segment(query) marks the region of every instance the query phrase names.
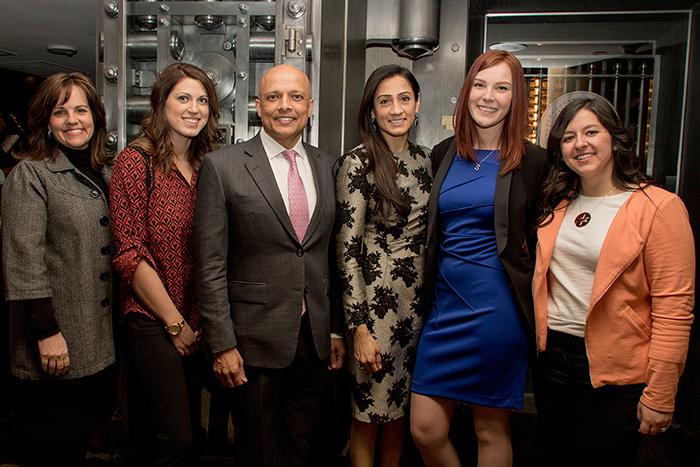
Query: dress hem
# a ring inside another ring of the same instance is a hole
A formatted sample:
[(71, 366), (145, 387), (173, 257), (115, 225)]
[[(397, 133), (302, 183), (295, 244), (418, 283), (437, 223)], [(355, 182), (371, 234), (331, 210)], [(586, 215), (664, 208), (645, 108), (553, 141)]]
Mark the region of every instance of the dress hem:
[(510, 399), (505, 401), (489, 399), (472, 395), (456, 394), (443, 391), (435, 390), (435, 388), (417, 385), (414, 384), (411, 388), (411, 392), (430, 397), (438, 397), (447, 399), (462, 403), (477, 405), (492, 408), (499, 408), (517, 410), (522, 410), (524, 406), (524, 398), (516, 401)]

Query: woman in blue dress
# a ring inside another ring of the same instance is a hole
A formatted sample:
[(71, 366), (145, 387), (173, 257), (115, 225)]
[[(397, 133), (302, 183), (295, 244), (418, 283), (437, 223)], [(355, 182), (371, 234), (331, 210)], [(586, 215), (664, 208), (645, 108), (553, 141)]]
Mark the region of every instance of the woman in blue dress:
[(448, 437), (451, 417), (458, 402), (471, 407), (478, 444), (478, 467), (512, 466), (512, 451), (510, 439), (510, 409), (522, 409), (527, 365), (527, 356), (533, 320), (531, 281), (534, 261), (536, 198), (545, 170), (545, 155), (542, 149), (525, 141), (527, 118), (525, 81), (520, 63), (512, 54), (490, 50), (476, 59), (465, 79), (454, 115), (455, 135), (437, 145), (432, 151), (434, 179), (429, 205), (428, 240), (425, 280), (429, 314), (420, 337), (411, 399), (411, 431), (427, 466), (460, 466), (458, 456)]

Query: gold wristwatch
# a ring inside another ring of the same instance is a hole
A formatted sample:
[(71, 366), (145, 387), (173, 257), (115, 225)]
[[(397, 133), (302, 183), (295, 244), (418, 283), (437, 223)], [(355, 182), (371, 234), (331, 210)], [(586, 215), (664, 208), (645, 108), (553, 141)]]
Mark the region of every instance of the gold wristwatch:
[(181, 318), (178, 322), (165, 326), (165, 329), (167, 333), (173, 336), (176, 336), (180, 334), (185, 325), (185, 319)]

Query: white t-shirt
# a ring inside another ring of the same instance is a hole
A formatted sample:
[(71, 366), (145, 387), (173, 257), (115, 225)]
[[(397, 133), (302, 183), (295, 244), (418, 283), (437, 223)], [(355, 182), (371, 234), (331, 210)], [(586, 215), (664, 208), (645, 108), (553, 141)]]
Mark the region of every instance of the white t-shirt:
[[(612, 221), (621, 207), (633, 193), (628, 191), (605, 197), (591, 197), (580, 195), (569, 205), (558, 234), (549, 270), (550, 293), (548, 299), (548, 328), (584, 338), (585, 319), (590, 300), (595, 272), (601, 248)], [(583, 212), (589, 212), (590, 220), (584, 227), (576, 227), (574, 220)]]

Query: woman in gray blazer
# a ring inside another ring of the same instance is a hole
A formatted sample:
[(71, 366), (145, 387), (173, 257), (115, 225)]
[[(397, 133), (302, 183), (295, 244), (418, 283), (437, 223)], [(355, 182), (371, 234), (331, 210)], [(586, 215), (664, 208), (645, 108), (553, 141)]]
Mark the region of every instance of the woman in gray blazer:
[(89, 435), (112, 411), (115, 382), (111, 303), (110, 234), (108, 207), (108, 166), (104, 146), (106, 130), (104, 109), (92, 83), (80, 73), (58, 73), (43, 82), (30, 103), (28, 115), (28, 151), (6, 180), (2, 192), (3, 244), (2, 259), (9, 313), (9, 341), (12, 376), (11, 407), (16, 419), (26, 465), (49, 466), (83, 465)]

